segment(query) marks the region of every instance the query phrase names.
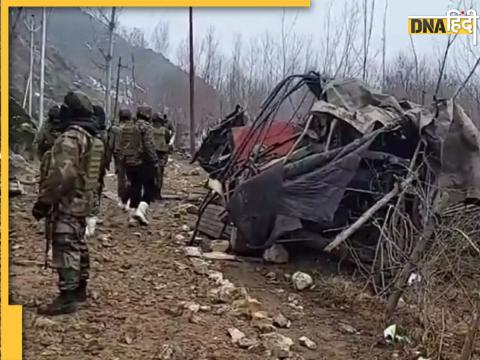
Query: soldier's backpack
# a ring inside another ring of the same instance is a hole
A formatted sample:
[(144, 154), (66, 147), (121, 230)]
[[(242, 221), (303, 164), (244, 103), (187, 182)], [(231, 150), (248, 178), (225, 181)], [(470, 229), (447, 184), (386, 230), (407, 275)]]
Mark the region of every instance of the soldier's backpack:
[(153, 136), (155, 144), (155, 147), (156, 151), (161, 152), (168, 152), (167, 133), (167, 128), (163, 126), (159, 126), (161, 127), (153, 127)]
[(92, 137), (89, 150), (85, 164), (84, 170), (85, 174), (85, 190), (89, 190), (98, 191), (100, 184), (100, 178), (102, 170), (104, 158), (105, 150), (105, 146), (103, 141), (98, 137)]
[(139, 129), (135, 123), (130, 121), (122, 125), (120, 138), (121, 156), (126, 166), (134, 166), (138, 165), (142, 163), (143, 147), (142, 141), (142, 137)]

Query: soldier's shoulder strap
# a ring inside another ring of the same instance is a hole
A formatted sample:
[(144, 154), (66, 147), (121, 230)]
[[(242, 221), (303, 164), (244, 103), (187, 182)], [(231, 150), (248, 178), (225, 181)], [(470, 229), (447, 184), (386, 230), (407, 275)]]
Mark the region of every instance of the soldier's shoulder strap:
[(80, 146), (82, 155), (86, 155), (85, 153), (89, 150), (93, 140), (94, 136), (87, 131), (81, 127), (76, 125), (72, 125), (61, 135), (68, 138), (69, 138), (73, 141), (77, 141), (77, 146)]

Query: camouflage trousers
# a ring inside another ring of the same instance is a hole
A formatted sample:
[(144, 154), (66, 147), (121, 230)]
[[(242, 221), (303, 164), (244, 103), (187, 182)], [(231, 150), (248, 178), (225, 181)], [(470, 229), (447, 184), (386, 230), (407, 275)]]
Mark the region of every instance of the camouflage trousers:
[(88, 249), (85, 237), (85, 219), (62, 214), (59, 214), (54, 220), (53, 224), (52, 245), (52, 267), (57, 270), (59, 281), (58, 285), (60, 290), (73, 290), (77, 288), (81, 280), (88, 280), (89, 276), (90, 261)]
[(128, 181), (126, 173), (126, 167), (118, 156), (114, 157), (115, 166), (115, 170), (117, 177), (117, 195), (123, 204), (126, 204), (129, 198)]
[(161, 193), (163, 185), (163, 181), (165, 168), (168, 162), (168, 153), (164, 152), (157, 152), (158, 162), (157, 172), (155, 181), (156, 189), (156, 195), (159, 199), (161, 197)]

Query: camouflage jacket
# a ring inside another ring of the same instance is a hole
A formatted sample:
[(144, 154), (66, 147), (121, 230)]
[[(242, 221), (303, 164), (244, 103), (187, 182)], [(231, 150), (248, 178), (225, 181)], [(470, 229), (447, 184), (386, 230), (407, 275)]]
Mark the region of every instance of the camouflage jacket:
[(120, 143), (121, 129), (122, 123), (118, 124), (116, 124), (111, 127), (108, 134), (108, 141), (107, 148), (110, 153), (114, 156), (118, 156), (120, 153)]
[(45, 179), (41, 184), (38, 201), (44, 204), (52, 206), (57, 212), (79, 217), (89, 216), (94, 205), (99, 188), (99, 181), (104, 151), (103, 145), (85, 130), (79, 126), (73, 125), (58, 137), (51, 149), (49, 163)]
[(152, 163), (157, 163), (158, 161), (154, 139), (153, 134), (153, 129), (151, 124), (145, 120), (139, 119), (136, 123), (137, 127), (139, 130), (142, 138), (143, 148), (143, 160)]
[(174, 135), (175, 133), (175, 129), (171, 121), (167, 119), (166, 123), (160, 124), (155, 124), (152, 126), (164, 127), (167, 129), (166, 136), (166, 142), (169, 143), (171, 139)]

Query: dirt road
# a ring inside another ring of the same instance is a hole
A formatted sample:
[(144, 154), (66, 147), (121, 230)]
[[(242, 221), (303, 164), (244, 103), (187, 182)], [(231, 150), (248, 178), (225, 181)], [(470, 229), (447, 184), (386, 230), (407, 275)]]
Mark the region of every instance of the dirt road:
[[(128, 228), (126, 213), (118, 209), (114, 200), (104, 199), (96, 240), (90, 243), (92, 263), (89, 304), (73, 315), (48, 318), (36, 316), (36, 305), (52, 299), (56, 292), (56, 276), (49, 270), (43, 270), (44, 248), (43, 223), (36, 223), (29, 213), (35, 197), (32, 188), (26, 195), (13, 199), (11, 204), (12, 292), (15, 302), (24, 304), (24, 359), (62, 359), (66, 360), (95, 359), (193, 359), (232, 359), (252, 360), (284, 358), (297, 359), (391, 359), (394, 349), (382, 345), (381, 306), (348, 276), (332, 274), (325, 259), (316, 262), (312, 259), (280, 266), (257, 263), (192, 260), (183, 254), (189, 228), (196, 217), (182, 210), (191, 193), (201, 185), (202, 176), (192, 174), (190, 166), (178, 159), (167, 168), (166, 191), (180, 196), (180, 200), (164, 201), (153, 206), (151, 225), (147, 228)], [(259, 311), (256, 315), (241, 313), (234, 307), (243, 305), (233, 300), (220, 303), (211, 295), (216, 286), (210, 271), (219, 271), (239, 289)], [(270, 352), (261, 333), (271, 331), (284, 335), (294, 341), (289, 353)], [(315, 287), (301, 292), (293, 291), (288, 275), (297, 270), (306, 270), (314, 279)], [(281, 313), (292, 322), (289, 328), (272, 328), (268, 318), (275, 318)], [(248, 341), (235, 345), (228, 330), (234, 328), (240, 330)], [(309, 349), (298, 342), (304, 335), (316, 344), (316, 349)], [(114, 177), (107, 178), (107, 190), (114, 191)]]

